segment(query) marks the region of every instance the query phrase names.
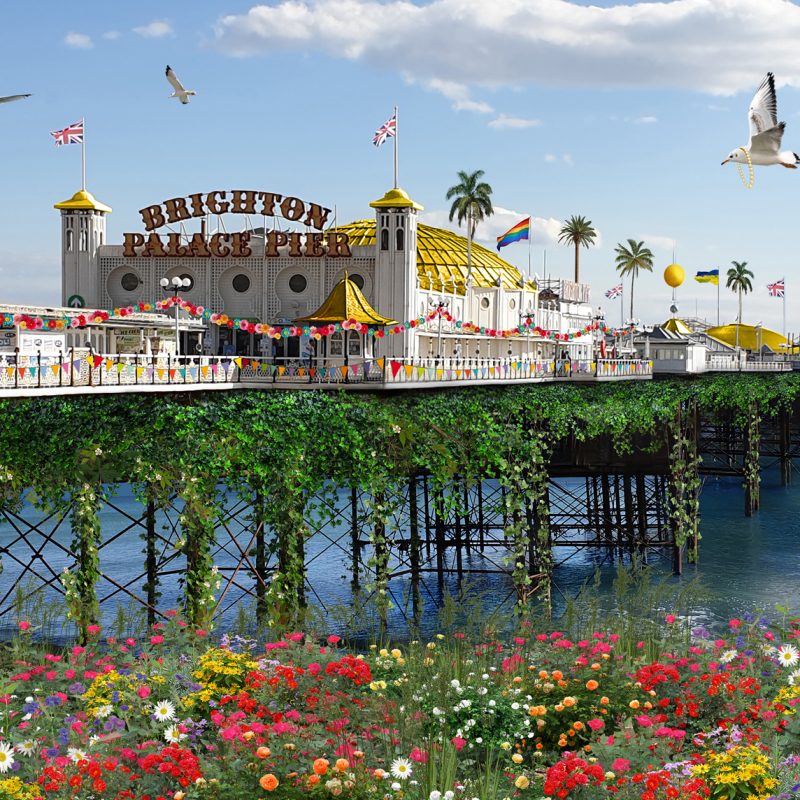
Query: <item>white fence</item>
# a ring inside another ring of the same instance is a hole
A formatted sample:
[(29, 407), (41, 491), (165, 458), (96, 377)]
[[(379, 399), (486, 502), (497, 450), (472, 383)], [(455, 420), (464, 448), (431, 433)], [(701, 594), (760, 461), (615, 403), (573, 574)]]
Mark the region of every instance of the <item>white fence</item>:
[(739, 372), (784, 372), (791, 371), (793, 366), (790, 362), (778, 361), (740, 360), (730, 357), (710, 354), (707, 358), (705, 367), (706, 371)]

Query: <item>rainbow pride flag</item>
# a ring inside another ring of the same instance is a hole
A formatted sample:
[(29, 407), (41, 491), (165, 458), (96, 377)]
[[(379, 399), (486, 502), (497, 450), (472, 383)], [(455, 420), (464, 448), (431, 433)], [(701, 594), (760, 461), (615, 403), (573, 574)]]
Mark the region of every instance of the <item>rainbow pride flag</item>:
[(501, 236), (497, 237), (497, 249), (498, 251), (505, 246), (523, 239), (529, 239), (530, 231), (530, 216), (517, 224)]

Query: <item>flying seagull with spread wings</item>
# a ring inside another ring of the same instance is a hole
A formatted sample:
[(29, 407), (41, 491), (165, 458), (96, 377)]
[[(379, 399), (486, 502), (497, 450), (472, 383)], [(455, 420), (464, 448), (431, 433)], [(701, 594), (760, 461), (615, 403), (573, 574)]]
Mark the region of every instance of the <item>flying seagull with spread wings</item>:
[(177, 77), (171, 67), (167, 65), (165, 73), (167, 79), (175, 91), (169, 96), (172, 98), (178, 98), (182, 104), (188, 104), (189, 100), (189, 96), (195, 96), (196, 92), (193, 90), (186, 90)]
[(0, 103), (7, 103), (26, 98), (31, 96), (31, 94), (15, 94), (17, 95), (4, 96), (0, 96)]
[(747, 163), (749, 158), (750, 163), (763, 166), (779, 164), (787, 168), (796, 169), (800, 161), (800, 157), (792, 151), (781, 151), (780, 149), (786, 123), (777, 121), (777, 106), (773, 73), (769, 72), (755, 94), (749, 108), (748, 115), (750, 138), (747, 148), (740, 147), (730, 153), (721, 164), (730, 162)]

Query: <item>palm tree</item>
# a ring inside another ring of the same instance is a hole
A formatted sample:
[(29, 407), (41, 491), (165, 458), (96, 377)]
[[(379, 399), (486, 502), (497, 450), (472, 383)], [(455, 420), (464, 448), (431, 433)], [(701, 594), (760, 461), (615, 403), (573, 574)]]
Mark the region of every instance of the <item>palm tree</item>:
[(645, 271), (652, 272), (654, 255), (645, 245), (643, 241), (637, 242), (633, 239), (628, 239), (628, 248), (619, 243), (614, 250), (617, 255), (615, 261), (617, 270), (621, 277), (631, 275), (630, 306), (630, 319), (634, 320), (634, 282), (640, 269)]
[(753, 290), (751, 279), (755, 276), (747, 267), (747, 262), (742, 262), (732, 261), (732, 267), (728, 269), (727, 273), (726, 288), (738, 293), (738, 314), (737, 321), (741, 326), (742, 322), (742, 305), (743, 295)]
[(486, 218), (492, 215), (494, 210), (491, 201), (492, 187), (487, 183), (480, 181), (484, 174), (484, 170), (478, 170), (472, 173), (461, 171), (457, 173), (460, 182), (447, 190), (446, 199), (450, 200), (454, 198), (449, 215), (450, 222), (456, 217), (460, 227), (466, 219), (468, 236), (467, 263), (467, 286), (471, 285), (472, 271), (471, 255), (472, 241), (478, 224)]
[(592, 225), (591, 221), (581, 216), (571, 216), (563, 225), (559, 234), (559, 242), (565, 244), (572, 244), (575, 248), (575, 266), (574, 277), (575, 283), (580, 283), (579, 249), (581, 245), (587, 248), (591, 245), (595, 245), (596, 232)]

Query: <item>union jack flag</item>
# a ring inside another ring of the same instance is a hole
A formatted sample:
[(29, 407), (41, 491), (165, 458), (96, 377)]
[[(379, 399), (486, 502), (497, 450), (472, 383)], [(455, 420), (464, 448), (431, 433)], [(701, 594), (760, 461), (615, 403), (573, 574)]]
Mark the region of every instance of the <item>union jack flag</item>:
[(384, 143), (387, 139), (396, 135), (396, 114), (393, 114), (391, 118), (384, 123), (376, 132), (373, 138), (373, 143), (377, 148)]
[(783, 298), (785, 295), (785, 285), (784, 278), (774, 283), (767, 285), (768, 291), (771, 297)]
[(605, 292), (605, 296), (610, 299), (613, 299), (623, 294), (623, 284), (621, 283), (616, 286), (611, 288)]
[(75, 143), (82, 144), (84, 140), (84, 120), (82, 119), (61, 130), (51, 132), (51, 136), (54, 136), (56, 146), (66, 145)]

